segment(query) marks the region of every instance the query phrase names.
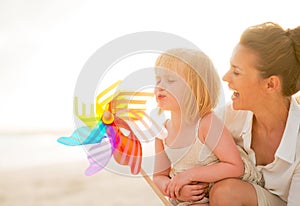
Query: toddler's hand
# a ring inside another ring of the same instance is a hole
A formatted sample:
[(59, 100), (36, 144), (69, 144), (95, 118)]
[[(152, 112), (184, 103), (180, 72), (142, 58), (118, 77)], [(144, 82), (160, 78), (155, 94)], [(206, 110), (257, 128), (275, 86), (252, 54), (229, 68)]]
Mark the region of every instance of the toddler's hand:
[(200, 183), (196, 182), (198, 183), (193, 183), (188, 185), (184, 185), (181, 189), (180, 192), (180, 196), (177, 196), (177, 200), (188, 202), (192, 202), (201, 200), (204, 197), (208, 194), (209, 184), (207, 183)]
[(170, 197), (168, 187), (170, 183), (170, 181), (169, 181), (162, 185), (162, 188), (161, 188), (164, 195)]
[(191, 181), (187, 173), (186, 175), (185, 172), (182, 172), (171, 179), (168, 185), (167, 190), (170, 198), (175, 198), (180, 196), (180, 190), (183, 186), (191, 183)]

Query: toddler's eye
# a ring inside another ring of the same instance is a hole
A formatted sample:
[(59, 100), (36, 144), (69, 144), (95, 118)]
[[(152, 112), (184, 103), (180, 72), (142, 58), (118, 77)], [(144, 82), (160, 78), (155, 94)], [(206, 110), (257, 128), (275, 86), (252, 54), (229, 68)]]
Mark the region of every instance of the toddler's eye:
[(177, 78), (173, 76), (169, 76), (167, 79), (168, 82), (171, 83), (175, 82), (177, 79)]
[(168, 82), (171, 83), (175, 82), (177, 80), (173, 79), (168, 79)]
[(158, 85), (161, 81), (161, 79), (160, 78), (156, 78), (156, 85)]

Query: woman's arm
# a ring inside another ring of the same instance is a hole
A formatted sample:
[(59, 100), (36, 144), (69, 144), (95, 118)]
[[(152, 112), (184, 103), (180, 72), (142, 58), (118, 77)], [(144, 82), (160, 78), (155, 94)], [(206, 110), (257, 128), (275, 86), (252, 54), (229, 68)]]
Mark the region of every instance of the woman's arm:
[(202, 118), (201, 122), (200, 122), (198, 134), (201, 141), (205, 143), (213, 152), (218, 158), (220, 162), (211, 165), (203, 166), (198, 166), (185, 171), (175, 176), (170, 183), (167, 188), (169, 191), (171, 197), (175, 197), (179, 195), (179, 192), (183, 185), (185, 185), (195, 181), (200, 182), (213, 182), (221, 180), (226, 178), (233, 177), (238, 177), (242, 176), (244, 171), (244, 166), (240, 154), (234, 141), (231, 135), (222, 122), (212, 113), (210, 113)]
[(153, 180), (154, 182), (162, 192), (165, 196), (169, 196), (169, 194), (167, 190), (167, 187), (170, 181), (169, 173), (170, 171), (171, 164), (167, 156), (164, 151), (164, 148), (162, 140), (156, 138), (155, 141), (155, 158), (154, 171)]

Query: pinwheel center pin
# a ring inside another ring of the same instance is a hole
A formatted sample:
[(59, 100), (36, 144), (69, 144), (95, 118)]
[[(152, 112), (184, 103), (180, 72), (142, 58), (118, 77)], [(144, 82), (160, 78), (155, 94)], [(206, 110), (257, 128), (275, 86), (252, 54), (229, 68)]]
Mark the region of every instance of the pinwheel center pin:
[(103, 114), (102, 119), (103, 123), (108, 125), (112, 123), (114, 121), (114, 117), (112, 113), (108, 111), (105, 111)]

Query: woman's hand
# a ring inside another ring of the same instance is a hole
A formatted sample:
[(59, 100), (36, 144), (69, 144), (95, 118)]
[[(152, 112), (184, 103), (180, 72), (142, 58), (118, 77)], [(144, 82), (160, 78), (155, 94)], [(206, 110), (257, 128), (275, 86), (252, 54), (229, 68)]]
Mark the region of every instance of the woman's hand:
[(208, 194), (209, 184), (207, 183), (200, 183), (196, 182), (196, 183), (185, 185), (182, 187), (179, 194), (176, 198), (177, 199), (181, 201), (189, 202), (192, 201), (192, 202), (201, 200), (202, 199)]

